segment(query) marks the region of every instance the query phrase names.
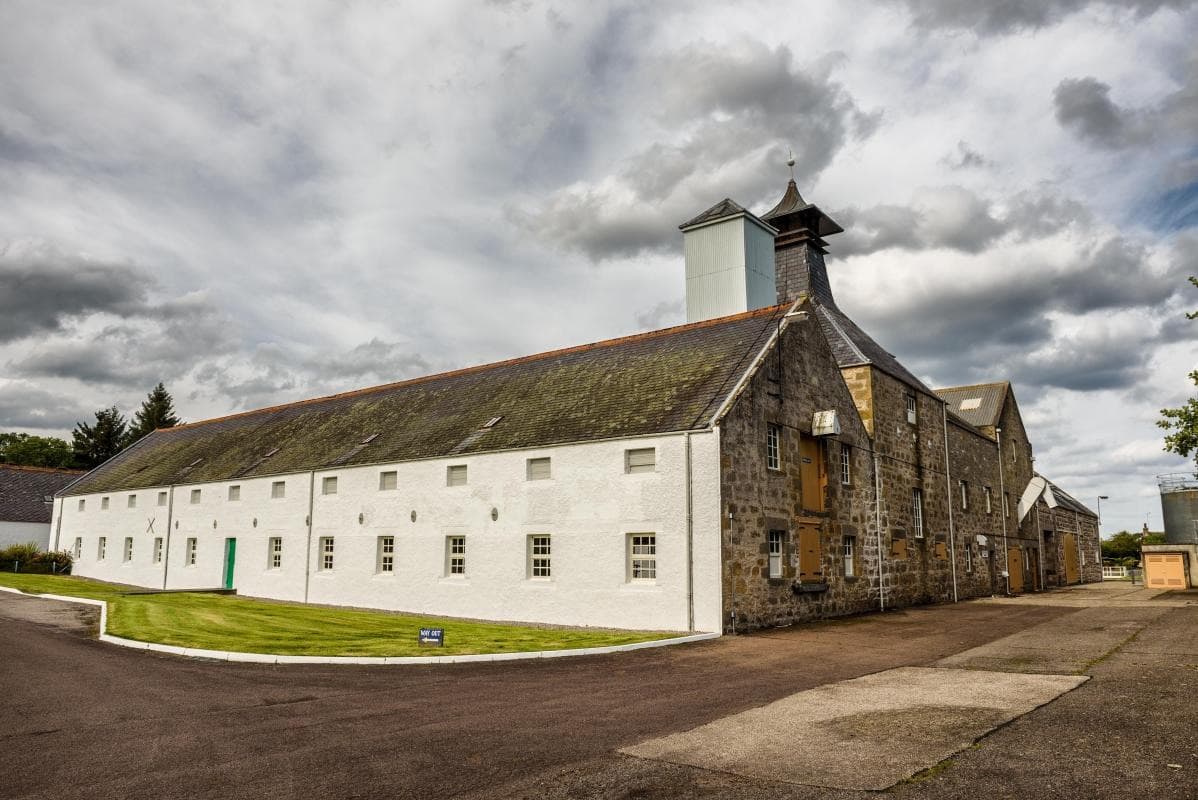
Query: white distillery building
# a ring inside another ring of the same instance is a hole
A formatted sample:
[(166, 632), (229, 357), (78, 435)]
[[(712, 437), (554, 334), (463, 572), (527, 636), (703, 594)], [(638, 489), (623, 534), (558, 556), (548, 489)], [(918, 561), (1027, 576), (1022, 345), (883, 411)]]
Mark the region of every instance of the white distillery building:
[[(54, 547), (73, 551), (77, 574), (120, 583), (171, 589), (229, 587), (249, 596), (474, 618), (640, 629), (721, 631), (773, 625), (818, 617), (1097, 579), (1097, 527), (1086, 509), (1066, 519), (1032, 513), (1013, 502), (1033, 478), (1031, 449), (1008, 383), (932, 391), (851, 321), (835, 302), (825, 270), (825, 237), (841, 231), (834, 221), (802, 199), (791, 180), (780, 204), (760, 218), (727, 199), (683, 225), (688, 321), (687, 325), (156, 431), (60, 492), (54, 508)], [(1022, 565), (1028, 581), (1008, 577), (1007, 565)]]

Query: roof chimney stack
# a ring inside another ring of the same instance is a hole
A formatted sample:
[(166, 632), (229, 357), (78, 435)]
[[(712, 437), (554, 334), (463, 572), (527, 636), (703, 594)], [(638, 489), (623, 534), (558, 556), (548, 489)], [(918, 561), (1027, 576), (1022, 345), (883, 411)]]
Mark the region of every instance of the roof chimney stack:
[(835, 307), (824, 259), (827, 247), (824, 237), (843, 232), (842, 228), (816, 206), (803, 200), (792, 177), (789, 181), (783, 197), (775, 207), (762, 216), (763, 220), (779, 231), (775, 241), (775, 269), (777, 302), (791, 302), (801, 293), (806, 293), (818, 302)]

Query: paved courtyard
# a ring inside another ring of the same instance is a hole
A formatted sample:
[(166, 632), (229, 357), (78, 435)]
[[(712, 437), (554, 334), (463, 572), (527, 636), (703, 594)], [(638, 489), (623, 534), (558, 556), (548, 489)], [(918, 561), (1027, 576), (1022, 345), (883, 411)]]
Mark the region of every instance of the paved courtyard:
[(1016, 598), (927, 607), (774, 630), (682, 647), (607, 656), (512, 663), (418, 667), (268, 666), (203, 662), (112, 647), (87, 638), (89, 611), (18, 596), (0, 596), (0, 797), (88, 798), (169, 797), (631, 797), (861, 798), (886, 785), (895, 795), (925, 798), (1121, 797), (1194, 798), (1198, 790), (1198, 594), (1162, 594), (1119, 584), (1104, 584)]

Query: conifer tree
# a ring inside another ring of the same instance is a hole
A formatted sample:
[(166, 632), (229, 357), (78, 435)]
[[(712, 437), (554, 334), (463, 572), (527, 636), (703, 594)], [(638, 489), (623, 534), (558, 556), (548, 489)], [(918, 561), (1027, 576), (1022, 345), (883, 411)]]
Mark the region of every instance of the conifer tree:
[(80, 421), (73, 432), (73, 446), (76, 460), (82, 467), (93, 468), (115, 455), (123, 449), (127, 426), (126, 420), (114, 405), (112, 408), (98, 410), (95, 415), (95, 421), (92, 426)]
[(174, 412), (173, 399), (161, 381), (147, 396), (141, 407), (135, 414), (126, 437), (125, 446), (129, 446), (144, 436), (159, 428), (169, 428), (178, 425), (181, 421)]

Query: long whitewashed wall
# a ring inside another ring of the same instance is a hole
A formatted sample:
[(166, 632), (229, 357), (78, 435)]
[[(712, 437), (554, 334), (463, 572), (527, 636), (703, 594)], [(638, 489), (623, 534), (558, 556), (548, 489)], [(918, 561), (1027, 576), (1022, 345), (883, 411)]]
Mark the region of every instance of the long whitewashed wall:
[[(76, 575), (154, 588), (210, 588), (222, 586), (227, 538), (237, 539), (233, 585), (241, 595), (461, 617), (641, 629), (688, 630), (685, 436), (672, 435), (384, 465), (321, 470), (310, 473), (69, 497), (55, 511), (63, 517), (57, 546), (69, 550), (82, 537)], [(719, 631), (719, 467), (716, 434), (691, 435), (695, 630)], [(628, 574), (628, 535), (653, 532), (657, 543), (657, 579), (652, 582), (631, 581)], [(529, 577), (528, 536), (551, 535), (552, 578)], [(446, 541), (449, 536), (466, 536), (466, 576), (447, 576)], [(625, 473), (626, 449), (656, 447), (656, 473)], [(378, 571), (378, 545), (380, 536), (395, 536), (394, 572)], [(551, 457), (551, 479), (527, 481), (527, 459)], [(467, 485), (447, 486), (447, 466), (467, 465)], [(321, 538), (333, 538), (333, 569), (322, 569)], [(269, 538), (283, 539), (280, 568), (270, 566)], [(397, 471), (396, 489), (380, 490), (380, 472)], [(164, 537), (164, 563), (153, 562), (154, 537)], [(324, 477), (337, 477), (337, 494), (322, 494)], [(187, 539), (196, 538), (196, 564), (187, 565)], [(285, 480), (285, 498), (273, 499), (271, 486)], [(124, 560), (125, 537), (133, 537), (132, 560)], [(105, 559), (98, 559), (98, 539), (107, 537)], [(240, 500), (229, 500), (229, 486), (240, 486)], [(157, 503), (161, 491), (169, 492), (165, 506)], [(311, 536), (306, 522), (311, 507)]]

